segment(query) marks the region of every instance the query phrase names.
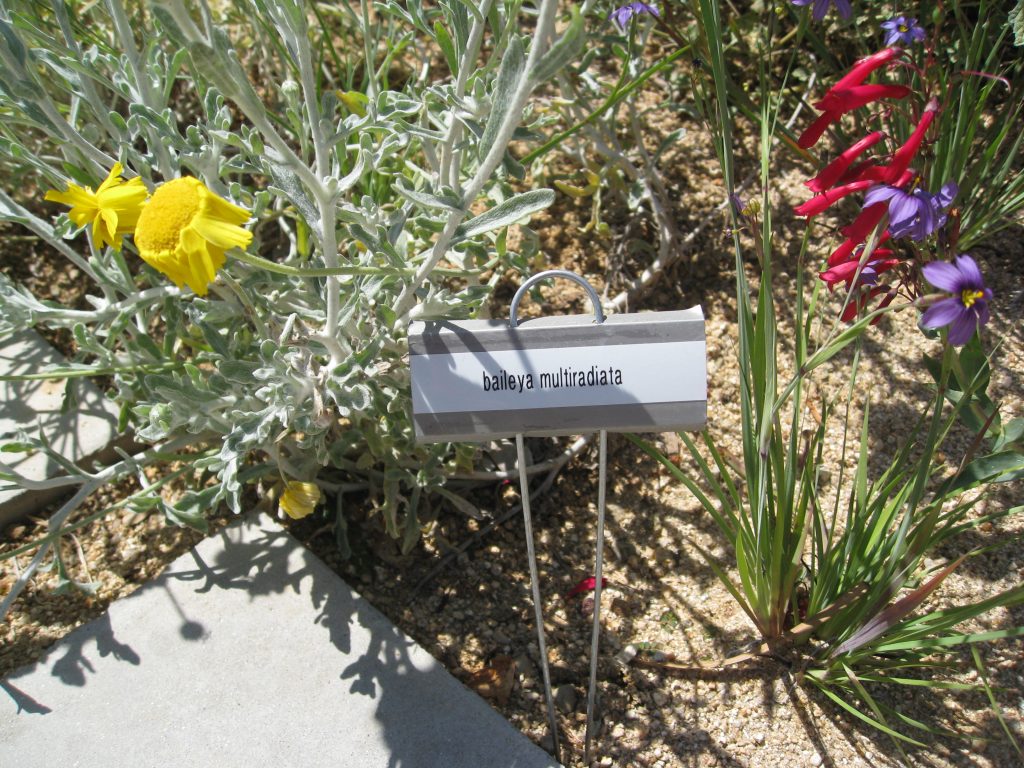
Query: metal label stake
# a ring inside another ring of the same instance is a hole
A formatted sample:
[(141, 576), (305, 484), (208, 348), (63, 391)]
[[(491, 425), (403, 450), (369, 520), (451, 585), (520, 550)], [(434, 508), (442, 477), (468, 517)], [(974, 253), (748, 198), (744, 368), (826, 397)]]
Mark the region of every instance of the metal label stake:
[[(539, 649), (546, 704), (553, 745), (553, 755), (556, 761), (561, 762), (556, 713), (551, 685), (537, 564), (534, 543), (529, 499), (530, 495), (525, 463), (524, 434), (520, 432), (515, 435), (517, 450), (521, 496), (523, 503), (524, 522)], [(590, 284), (580, 276), (566, 270), (550, 270), (534, 276), (523, 283), (514, 295), (510, 308), (509, 327), (518, 328), (518, 307), (529, 288), (542, 280), (555, 277), (563, 277), (577, 282), (586, 290), (594, 308), (594, 323), (604, 323), (604, 315), (599, 296)], [(598, 602), (600, 594), (599, 583), (595, 595), (595, 634), (592, 641), (592, 659), (586, 733), (586, 753), (589, 754), (593, 692), (596, 678), (597, 630)], [(600, 515), (599, 529), (603, 529), (603, 500), (606, 432), (601, 430)], [(599, 558), (597, 568), (600, 574), (601, 563)], [(599, 540), (598, 552), (602, 552)]]
[(523, 434), (516, 434), (517, 460), (519, 473), (525, 534), (528, 557), (540, 660), (550, 732), (552, 736), (553, 754), (556, 761), (561, 762), (557, 722), (550, 679), (549, 663), (546, 646), (546, 635), (543, 621), (542, 598), (539, 586), (539, 576), (534, 544), (528, 479), (526, 468)]
[[(680, 311), (604, 316), (599, 296), (586, 279), (566, 270), (550, 270), (531, 277), (518, 289), (511, 302), (509, 320), (432, 321), (412, 323), (409, 338), (414, 425), (418, 442), (489, 440), (515, 436), (529, 569), (545, 698), (555, 760), (561, 759), (543, 616), (543, 607), (534, 541), (524, 437), (599, 432), (599, 475), (593, 620), (585, 740), (585, 762), (589, 764), (591, 746), (595, 733), (607, 475), (607, 431), (637, 432), (702, 429), (706, 421), (706, 357), (704, 319), (699, 307)], [(584, 287), (594, 307), (594, 316), (562, 316), (535, 318), (520, 326), (518, 307), (529, 288), (543, 280), (556, 277), (568, 278)]]

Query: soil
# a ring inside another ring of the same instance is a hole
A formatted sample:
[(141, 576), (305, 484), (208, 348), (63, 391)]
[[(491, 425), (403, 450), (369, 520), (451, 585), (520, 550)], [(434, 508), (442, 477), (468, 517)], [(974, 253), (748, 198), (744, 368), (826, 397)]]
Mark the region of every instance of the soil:
[[(600, 720), (593, 761), (601, 766), (893, 766), (902, 760), (893, 742), (801, 683), (799, 671), (774, 658), (725, 668), (719, 663), (756, 639), (753, 629), (700, 553), (703, 549), (727, 569), (731, 554), (711, 521), (689, 493), (623, 436), (609, 438), (609, 489), (599, 684)], [(482, 693), (495, 694), (491, 703), (530, 738), (549, 749), (521, 514), (482, 534), (487, 522), (515, 508), (519, 490), (507, 483), (477, 488), (469, 496), (485, 517), (480, 522), (446, 509), (413, 553), (403, 556), (368, 514), (350, 524), (353, 558), (343, 561), (335, 550), (329, 521), (318, 516), (289, 525), (294, 534), (457, 676)], [(558, 706), (563, 762), (581, 766), (593, 601), (587, 594), (566, 595), (593, 571), (597, 474), (593, 446), (566, 467), (533, 505), (546, 633)], [(157, 517), (118, 511), (80, 530), (64, 554), (75, 578), (99, 583), (95, 595), (52, 592), (56, 576), (44, 573), (23, 593), (0, 631), (0, 676), (35, 660), (54, 642), (148, 580), (199, 539), (197, 533), (168, 525)], [(700, 303), (707, 318), (709, 426), (727, 453), (740, 455), (733, 262), (725, 224), (713, 220), (653, 288), (630, 304), (631, 311), (680, 309)], [(855, 423), (865, 395), (872, 395), (871, 471), (875, 475), (892, 461), (897, 440), (929, 400), (929, 377), (919, 360), (939, 344), (922, 336), (910, 311), (886, 317), (871, 335), (853, 406)], [(615, 234), (607, 239), (579, 231), (590, 218), (590, 201), (559, 196), (555, 208), (534, 220), (547, 262), (585, 275), (599, 291), (614, 297), (650, 262), (649, 252), (623, 241), (654, 242), (651, 220), (612, 209), (605, 216)], [(952, 723), (961, 739), (923, 737), (926, 749), (906, 748), (909, 764), (935, 766), (1004, 766), (1020, 764), (983, 692), (921, 695), (898, 692), (890, 702), (921, 721)], [(996, 291), (986, 342), (1004, 341), (995, 353), (991, 396), (1004, 404), (1004, 419), (1024, 415), (1024, 343), (1020, 322), (1024, 301), (1024, 230), (1016, 226), (973, 253)], [(979, 548), (947, 581), (931, 603), (957, 606), (1018, 584), (1024, 576), (1024, 516), (1017, 514), (979, 527), (930, 557), (934, 565)], [(663, 159), (674, 220), (684, 234), (711, 216), (723, 195), (702, 131), (697, 127)], [(980, 646), (1002, 715), (1024, 737), (1024, 645), (1019, 640)], [(784, 339), (803, 225), (787, 215), (808, 169), (792, 168), (775, 210), (780, 269), (775, 287)], [(50, 299), (56, 271), (52, 257), (38, 253), (44, 265), (29, 271), (8, 244), (0, 256), (25, 284)], [(542, 302), (523, 312), (588, 312), (578, 288), (557, 284), (541, 289)], [(43, 529), (46, 511), (6, 530), (0, 543), (3, 553), (38, 537)], [(1020, 504), (1021, 488), (1017, 483), (976, 502), (974, 516)], [(819, 393), (841, 392), (846, 385), (849, 356), (840, 356), (817, 384)], [(967, 631), (1024, 625), (1024, 611), (994, 611)], [(647, 660), (672, 661), (685, 669), (650, 668), (619, 661), (630, 644)], [(563, 439), (528, 440), (535, 461), (554, 455), (568, 443)], [(107, 489), (89, 504), (96, 511), (130, 491), (130, 484)], [(838, 433), (830, 436), (825, 465), (837, 469), (843, 461)], [(648, 436), (669, 455), (680, 454), (676, 435)], [(654, 114), (650, 122), (653, 147), (673, 123)], [(952, 681), (978, 682), (969, 653)], [(506, 309), (513, 283), (495, 293), (495, 315)], [(4, 564), (0, 592), (7, 592), (18, 572)], [(511, 691), (481, 682), (502, 679), (512, 669)], [(824, 255), (828, 230), (838, 220), (817, 227)], [(960, 433), (949, 447), (951, 454), (970, 440)]]

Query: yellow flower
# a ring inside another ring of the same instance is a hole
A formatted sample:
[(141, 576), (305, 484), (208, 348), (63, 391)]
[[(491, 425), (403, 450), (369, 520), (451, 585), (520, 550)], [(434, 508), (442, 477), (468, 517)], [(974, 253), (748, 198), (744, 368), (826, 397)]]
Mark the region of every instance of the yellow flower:
[(116, 162), (107, 177), (95, 192), (91, 188), (70, 184), (65, 192), (51, 190), (46, 193), (45, 199), (71, 206), (68, 216), (77, 226), (81, 227), (91, 223), (93, 242), (98, 249), (108, 245), (119, 251), (123, 237), (132, 233), (140, 216), (148, 192), (139, 176), (125, 182), (121, 177), (123, 166)]
[(320, 501), (321, 495), (319, 487), (316, 483), (290, 481), (286, 483), (285, 490), (279, 502), (279, 509), (293, 519), (298, 520), (310, 515)]
[(344, 106), (351, 112), (355, 114), (359, 117), (365, 117), (367, 113), (367, 108), (369, 101), (366, 95), (357, 91), (345, 91), (337, 90), (336, 94)]
[(140, 255), (147, 263), (171, 279), (179, 288), (186, 284), (199, 296), (206, 295), (208, 286), (215, 278), (215, 273), (225, 262), (225, 251), (234, 247), (246, 248), (252, 240), (252, 233), (240, 227), (249, 219), (249, 212), (215, 195), (199, 179), (183, 177), (165, 183), (157, 188), (138, 219), (134, 239)]

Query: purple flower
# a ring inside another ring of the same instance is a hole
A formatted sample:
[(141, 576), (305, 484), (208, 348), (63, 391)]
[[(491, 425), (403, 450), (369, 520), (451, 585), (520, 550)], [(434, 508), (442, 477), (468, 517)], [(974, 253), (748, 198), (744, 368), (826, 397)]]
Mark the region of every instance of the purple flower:
[(736, 193), (728, 194), (728, 199), (732, 207), (734, 212), (737, 217), (742, 216), (745, 209), (745, 204), (742, 198)]
[(969, 255), (963, 254), (955, 258), (955, 264), (944, 262), (931, 262), (921, 268), (926, 279), (937, 288), (953, 295), (941, 299), (930, 305), (921, 318), (922, 327), (932, 329), (948, 326), (948, 342), (955, 346), (963, 345), (972, 338), (976, 330), (986, 323), (990, 315), (988, 304), (993, 295), (991, 290), (985, 287), (982, 275), (975, 261)]
[(943, 185), (939, 192), (934, 194), (918, 187), (908, 193), (891, 185), (878, 185), (871, 188), (865, 196), (864, 209), (887, 200), (889, 207), (889, 229), (891, 236), (895, 239), (909, 236), (913, 241), (920, 241), (940, 228), (946, 223), (947, 217), (945, 211), (951, 204), (958, 191), (958, 186), (951, 181)]
[(624, 31), (630, 20), (634, 15), (650, 14), (656, 17), (661, 17), (655, 5), (642, 2), (632, 2), (612, 11), (608, 18), (612, 20)]
[(791, 0), (794, 5), (801, 6), (805, 6), (809, 5), (813, 2), (812, 16), (815, 21), (819, 21), (823, 19), (827, 12), (830, 5), (834, 4), (840, 15), (845, 19), (849, 19), (852, 14), (852, 9), (850, 0)]
[(898, 16), (888, 21), (883, 22), (881, 26), (886, 32), (885, 46), (891, 46), (898, 43), (905, 45), (910, 45), (924, 40), (926, 36), (924, 29), (919, 25), (916, 18), (907, 18), (903, 16)]

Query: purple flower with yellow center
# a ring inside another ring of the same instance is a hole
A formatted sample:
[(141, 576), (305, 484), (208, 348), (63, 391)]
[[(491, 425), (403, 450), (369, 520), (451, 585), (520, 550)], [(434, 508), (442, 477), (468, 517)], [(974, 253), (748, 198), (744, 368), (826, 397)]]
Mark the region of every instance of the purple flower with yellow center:
[(885, 46), (891, 46), (897, 44), (910, 45), (924, 40), (926, 36), (924, 29), (919, 25), (916, 18), (907, 18), (903, 16), (897, 16), (890, 20), (882, 23), (881, 27), (886, 31)]
[(993, 297), (992, 291), (985, 286), (980, 270), (971, 256), (963, 254), (955, 258), (955, 263), (941, 262), (932, 262), (921, 267), (924, 276), (933, 286), (951, 295), (934, 302), (924, 312), (921, 319), (921, 327), (935, 329), (948, 326), (948, 342), (955, 347), (968, 342), (977, 330), (987, 322), (990, 316), (988, 303)]
[(659, 11), (655, 5), (642, 2), (632, 2), (628, 4), (613, 10), (609, 16), (609, 19), (615, 22), (620, 29), (625, 30), (631, 18), (635, 15), (649, 14), (655, 17), (660, 17)]
[(958, 185), (951, 181), (941, 187), (940, 192), (934, 194), (917, 187), (908, 192), (892, 185), (878, 185), (870, 189), (865, 196), (864, 208), (883, 202), (888, 202), (889, 222), (888, 229), (894, 239), (908, 237), (915, 241), (920, 241), (940, 228), (947, 222), (946, 212), (958, 192)]
[(845, 19), (849, 19), (852, 14), (852, 8), (850, 0), (792, 0), (793, 4), (801, 7), (813, 4), (812, 16), (815, 21), (819, 21), (823, 19), (827, 12), (830, 6), (834, 4), (840, 15)]

